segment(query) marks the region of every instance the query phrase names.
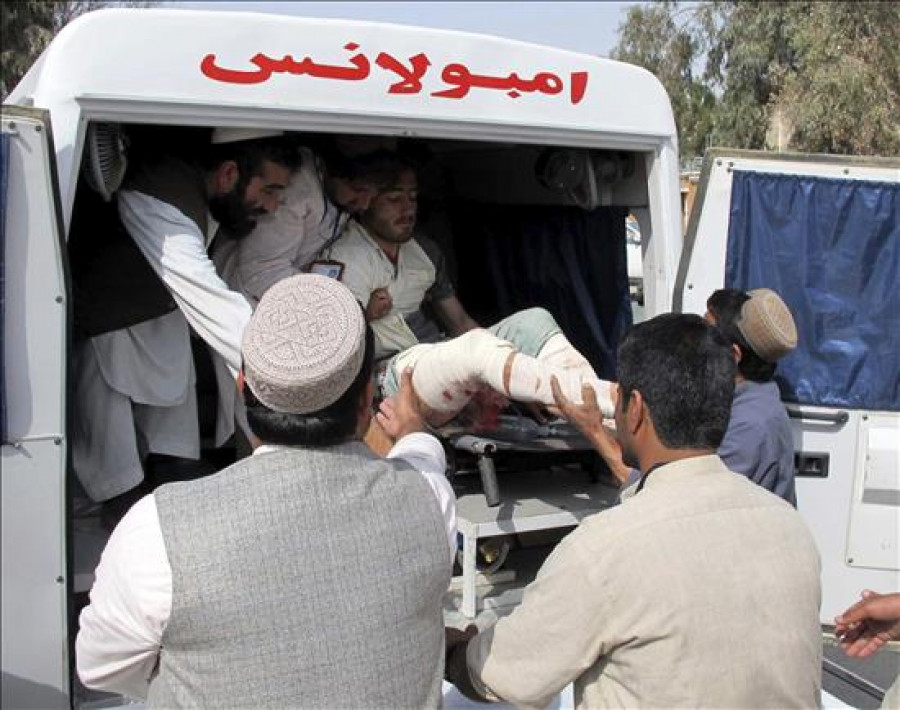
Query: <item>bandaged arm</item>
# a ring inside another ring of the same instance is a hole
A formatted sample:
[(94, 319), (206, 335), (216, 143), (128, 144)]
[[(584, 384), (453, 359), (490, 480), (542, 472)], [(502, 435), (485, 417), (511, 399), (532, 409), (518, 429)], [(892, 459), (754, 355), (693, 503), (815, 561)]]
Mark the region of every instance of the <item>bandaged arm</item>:
[(516, 351), (512, 344), (495, 336), (485, 329), (478, 328), (451, 340), (435, 344), (421, 344), (400, 354), (394, 363), (400, 373), (405, 367), (413, 367), (413, 384), (416, 392), (426, 405), (436, 412), (447, 413), (460, 411), (481, 385), (487, 385), (514, 400), (524, 402), (536, 402), (551, 406), (555, 404), (550, 384), (552, 375), (557, 377), (566, 396), (577, 403), (582, 403), (582, 383), (589, 383), (596, 393), (599, 405), (605, 416), (612, 416), (613, 406), (610, 394), (610, 382), (599, 379), (591, 370), (567, 368), (538, 360)]

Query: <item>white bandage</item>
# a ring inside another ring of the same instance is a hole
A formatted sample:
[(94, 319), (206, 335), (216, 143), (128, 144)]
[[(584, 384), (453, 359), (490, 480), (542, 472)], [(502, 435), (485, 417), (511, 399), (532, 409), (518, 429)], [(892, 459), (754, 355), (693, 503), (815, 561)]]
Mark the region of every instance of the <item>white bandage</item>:
[(598, 378), (589, 366), (564, 368), (534, 359), (519, 353), (514, 358), (508, 395), (514, 400), (530, 402), (539, 402), (553, 407), (555, 403), (551, 387), (551, 379), (554, 375), (558, 379), (562, 392), (566, 398), (578, 404), (583, 403), (582, 390), (583, 384), (589, 384), (595, 392), (597, 401), (604, 417), (612, 417), (614, 409), (611, 397), (610, 383)]
[(562, 333), (556, 333), (547, 340), (538, 353), (537, 359), (542, 362), (559, 367), (592, 370), (590, 364), (587, 360), (568, 340)]
[(500, 339), (483, 329), (474, 329), (454, 339), (435, 344), (420, 344), (398, 355), (395, 364), (398, 376), (407, 367), (413, 367), (413, 386), (420, 399), (435, 412), (459, 412), (482, 384), (487, 384), (503, 394), (503, 373), (506, 360), (514, 350), (512, 344)]
[[(565, 341), (568, 346), (579, 358), (575, 358), (568, 352), (565, 356), (572, 366), (564, 367), (541, 361), (515, 351), (514, 346), (483, 329), (475, 329), (451, 340), (436, 344), (424, 344), (416, 346), (398, 355), (395, 364), (398, 377), (406, 367), (413, 367), (413, 386), (420, 399), (433, 411), (447, 413), (460, 411), (483, 383), (516, 401), (541, 403), (550, 406), (555, 404), (550, 385), (551, 376), (556, 376), (566, 397), (577, 403), (582, 403), (582, 385), (585, 381), (592, 386), (604, 416), (612, 416), (613, 408), (610, 396), (610, 383), (597, 378), (587, 362)], [(512, 354), (513, 358), (508, 389), (504, 380), (505, 366)]]

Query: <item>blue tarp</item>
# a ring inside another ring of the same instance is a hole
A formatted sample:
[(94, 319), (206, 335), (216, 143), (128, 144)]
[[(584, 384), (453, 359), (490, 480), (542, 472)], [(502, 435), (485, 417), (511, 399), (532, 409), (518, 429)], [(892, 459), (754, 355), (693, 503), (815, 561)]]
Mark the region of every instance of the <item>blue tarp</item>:
[(777, 372), (784, 399), (803, 404), (884, 411), (900, 411), (900, 186), (891, 183), (734, 171), (726, 263), (725, 286), (743, 290), (766, 286), (777, 291), (789, 306), (799, 329), (798, 349), (781, 361)]
[(467, 310), (481, 323), (490, 324), (516, 311), (539, 305), (551, 313), (574, 346), (588, 359), (600, 377), (615, 380), (617, 346), (632, 324), (627, 271), (626, 240), (626, 209), (614, 207), (604, 207), (588, 212), (576, 207), (478, 205), (468, 202), (466, 207), (455, 211), (454, 242), (458, 258), (466, 260), (465, 279), (460, 279), (458, 293)]

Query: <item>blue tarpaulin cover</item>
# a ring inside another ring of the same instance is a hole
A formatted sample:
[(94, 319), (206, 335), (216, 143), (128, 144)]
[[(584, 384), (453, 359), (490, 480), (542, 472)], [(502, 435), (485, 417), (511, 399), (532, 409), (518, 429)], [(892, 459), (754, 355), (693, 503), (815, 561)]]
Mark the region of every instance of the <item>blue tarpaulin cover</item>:
[(798, 348), (779, 363), (778, 378), (784, 400), (803, 404), (883, 411), (900, 411), (900, 185), (858, 180), (734, 171), (726, 261), (725, 286), (744, 290), (766, 286), (778, 292), (793, 312), (799, 335)]

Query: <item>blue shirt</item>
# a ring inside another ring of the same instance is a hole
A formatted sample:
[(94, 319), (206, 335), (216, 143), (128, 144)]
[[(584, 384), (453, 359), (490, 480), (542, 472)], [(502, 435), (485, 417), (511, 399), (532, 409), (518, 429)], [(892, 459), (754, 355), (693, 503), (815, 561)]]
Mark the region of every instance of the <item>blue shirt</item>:
[(781, 497), (796, 507), (796, 497), (794, 475), (794, 450), (790, 423), (776, 384), (772, 382), (763, 383), (744, 381), (736, 385), (729, 425), (718, 452), (729, 469), (742, 474), (761, 486)]

